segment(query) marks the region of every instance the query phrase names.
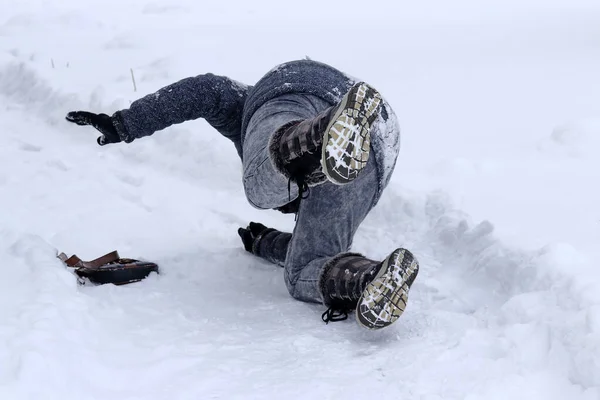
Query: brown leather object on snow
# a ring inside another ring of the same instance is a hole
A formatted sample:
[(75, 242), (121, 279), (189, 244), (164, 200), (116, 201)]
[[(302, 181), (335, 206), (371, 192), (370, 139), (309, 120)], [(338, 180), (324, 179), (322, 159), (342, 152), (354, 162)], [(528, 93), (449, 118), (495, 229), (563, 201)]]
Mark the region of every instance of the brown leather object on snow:
[(121, 285), (139, 281), (147, 277), (150, 273), (154, 272), (158, 273), (158, 265), (154, 263), (132, 259), (121, 258), (116, 250), (103, 256), (91, 261), (84, 261), (75, 255), (68, 257), (65, 253), (61, 253), (56, 256), (69, 267), (74, 268), (75, 273), (81, 278), (87, 278), (92, 282), (98, 284), (104, 284), (111, 283), (117, 285)]

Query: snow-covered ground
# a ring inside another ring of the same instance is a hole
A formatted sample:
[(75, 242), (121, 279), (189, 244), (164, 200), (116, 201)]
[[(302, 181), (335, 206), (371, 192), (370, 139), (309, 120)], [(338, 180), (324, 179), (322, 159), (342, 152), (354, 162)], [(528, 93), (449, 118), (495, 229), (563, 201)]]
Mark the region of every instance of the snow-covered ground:
[[(585, 399), (600, 400), (600, 58), (600, 4), (597, 0), (391, 1), (226, 1), (158, 0), (84, 1), (0, 0), (0, 399), (365, 399)], [(190, 75), (212, 72), (252, 84), (277, 63), (306, 56), (331, 64), (376, 86), (397, 110), (403, 133), (401, 153), (391, 186), (357, 234), (354, 249), (379, 259), (398, 246), (410, 247), (422, 264), (404, 318), (385, 332), (366, 332), (350, 320), (326, 325), (319, 319), (324, 307), (293, 301), (283, 285), (282, 271), (244, 253), (236, 229), (253, 219), (289, 231), (294, 217), (253, 209), (245, 202), (234, 148), (201, 120), (176, 126), (130, 145), (97, 147), (95, 130), (66, 123), (64, 114), (79, 109), (110, 113), (171, 82)], [(111, 250), (159, 262), (163, 274), (129, 286), (81, 287), (55, 257), (57, 249), (90, 259)], [(134, 71), (138, 92), (133, 91), (130, 69)]]

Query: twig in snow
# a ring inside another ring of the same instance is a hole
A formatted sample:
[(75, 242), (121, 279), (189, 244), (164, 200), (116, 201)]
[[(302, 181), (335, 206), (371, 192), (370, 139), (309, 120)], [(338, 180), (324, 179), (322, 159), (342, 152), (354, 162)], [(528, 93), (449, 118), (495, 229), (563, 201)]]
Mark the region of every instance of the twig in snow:
[(134, 92), (137, 92), (137, 89), (135, 80), (134, 73), (132, 68), (130, 68), (131, 76), (133, 84)]

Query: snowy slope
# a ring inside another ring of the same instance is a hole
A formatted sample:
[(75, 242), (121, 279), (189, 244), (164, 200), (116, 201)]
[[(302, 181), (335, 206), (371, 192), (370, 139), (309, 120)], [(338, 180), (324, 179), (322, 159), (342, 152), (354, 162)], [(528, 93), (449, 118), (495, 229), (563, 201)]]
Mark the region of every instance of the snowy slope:
[[(1, 0), (0, 25), (0, 399), (266, 399), (270, 398), (313, 399), (395, 398), (400, 399), (600, 399), (600, 184), (600, 50), (600, 5), (591, 0), (423, 1), (411, 6), (402, 2), (308, 1), (293, 5), (275, 1), (195, 2), (191, 0), (71, 1)], [(354, 249), (377, 259), (399, 245), (412, 249), (423, 266), (402, 321), (384, 332), (366, 332), (350, 321), (326, 325), (320, 321), (321, 306), (294, 301), (286, 292), (281, 271), (243, 252), (236, 230), (252, 219), (290, 231), (294, 217), (253, 209), (245, 202), (235, 149), (201, 120), (176, 126), (130, 145), (97, 147), (95, 131), (65, 123), (64, 113), (77, 109), (110, 113), (171, 82), (190, 75), (213, 71), (251, 84), (277, 63), (306, 56), (332, 64), (377, 86), (397, 110), (403, 132), (402, 147), (395, 175), (382, 200), (358, 232)], [(163, 273), (131, 286), (80, 287), (55, 257), (57, 249), (89, 259), (111, 250), (159, 262)], [(358, 46), (370, 46), (372, 57), (348, 59), (345, 43), (333, 36), (345, 27), (334, 15), (368, 31), (356, 38)], [(133, 91), (130, 69), (136, 74), (137, 92)]]

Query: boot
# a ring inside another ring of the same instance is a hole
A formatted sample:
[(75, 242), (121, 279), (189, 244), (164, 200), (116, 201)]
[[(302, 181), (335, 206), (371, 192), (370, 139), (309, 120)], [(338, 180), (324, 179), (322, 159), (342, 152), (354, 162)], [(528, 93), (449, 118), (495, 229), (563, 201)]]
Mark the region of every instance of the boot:
[(418, 274), (419, 266), (418, 262), (407, 249), (397, 248), (382, 262), (373, 261), (355, 253), (346, 253), (336, 256), (325, 265), (321, 274), (319, 282), (319, 288), (324, 302), (329, 308), (323, 315), (324, 322), (346, 320), (348, 312), (355, 309), (357, 322), (362, 326), (371, 329), (380, 329), (388, 326), (395, 322), (402, 314), (406, 307), (409, 289)]
[(271, 159), (275, 168), (292, 182), (296, 182), (302, 191), (309, 186), (315, 186), (328, 180), (336, 184), (347, 184), (354, 180), (366, 165), (370, 154), (370, 134), (372, 126), (380, 113), (382, 100), (381, 95), (374, 89), (364, 83), (356, 83), (337, 105), (327, 109), (312, 119), (293, 121), (279, 128), (271, 138), (269, 146)]

